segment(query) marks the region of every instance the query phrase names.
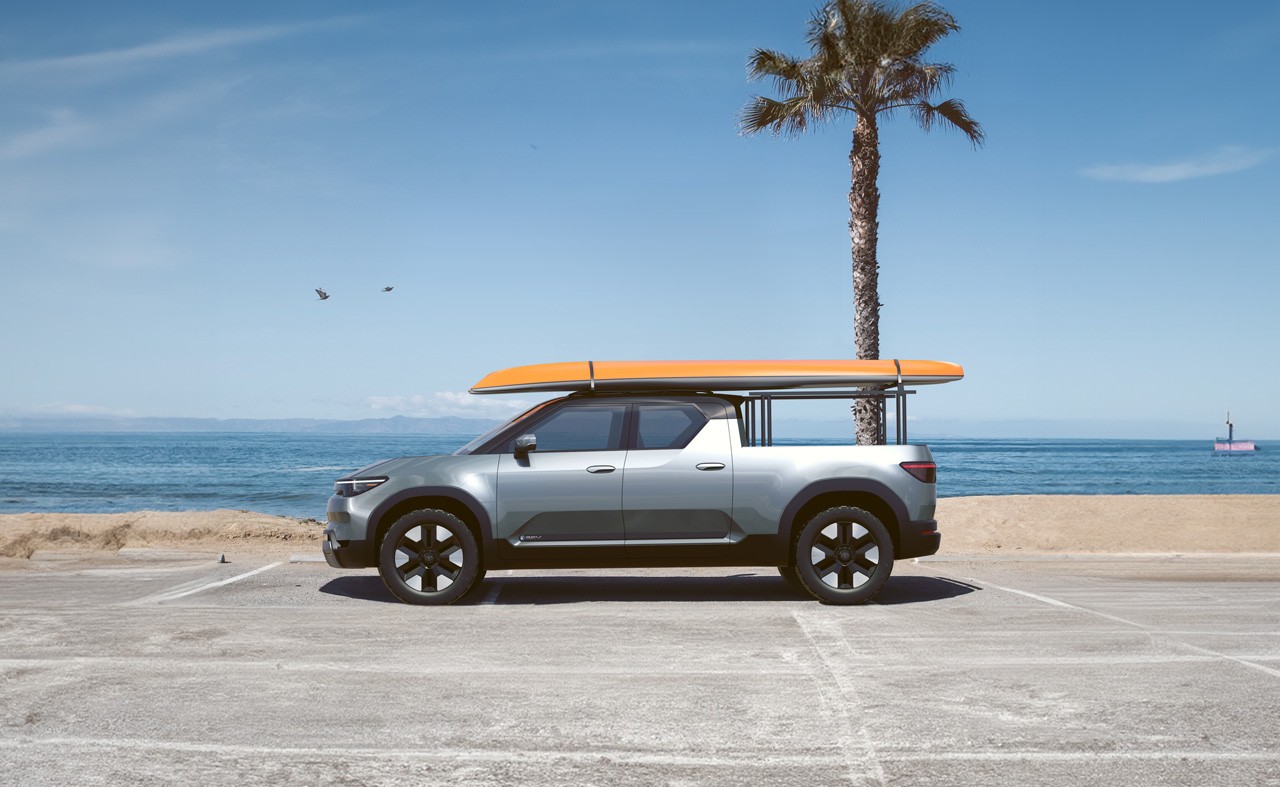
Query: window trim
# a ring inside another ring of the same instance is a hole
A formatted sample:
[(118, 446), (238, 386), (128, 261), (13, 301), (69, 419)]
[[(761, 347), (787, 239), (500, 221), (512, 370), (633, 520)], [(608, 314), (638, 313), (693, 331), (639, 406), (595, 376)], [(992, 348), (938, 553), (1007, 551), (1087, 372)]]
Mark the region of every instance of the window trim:
[[(695, 407), (707, 422), (723, 418), (739, 420), (739, 435), (744, 434), (741, 406), (742, 398), (729, 394), (690, 392), (661, 392), (657, 394), (616, 394), (596, 396), (576, 394), (550, 399), (536, 405), (497, 429), (488, 440), (471, 451), (471, 455), (491, 455), (512, 454), (511, 450), (503, 451), (503, 447), (520, 435), (536, 431), (538, 425), (565, 407), (574, 406), (628, 406), (624, 430), (624, 441), (621, 450), (631, 450), (636, 441), (635, 432), (637, 425), (636, 407), (647, 404), (686, 405)], [(527, 415), (530, 420), (521, 423)], [(634, 449), (639, 450), (664, 450), (660, 449)]]
[[(683, 450), (706, 426), (710, 420), (700, 407), (690, 402), (665, 402), (661, 403), (636, 403), (632, 405), (631, 422), (632, 422), (626, 450), (648, 451), (669, 450)], [(700, 420), (684, 440), (677, 445), (672, 445), (662, 448), (643, 448), (638, 446), (639, 438), (639, 423), (642, 407), (654, 409), (662, 408), (671, 409), (685, 409), (692, 410)]]
[(508, 446), (520, 436), (526, 434), (535, 434), (540, 427), (549, 420), (570, 409), (603, 408), (623, 408), (622, 416), (623, 420), (618, 447), (579, 449), (536, 449), (535, 453), (560, 454), (611, 451), (626, 451), (632, 436), (634, 416), (634, 405), (628, 402), (608, 401), (589, 402), (579, 401), (566, 401), (520, 429), (513, 431), (494, 444), (485, 454), (510, 454), (514, 450)]

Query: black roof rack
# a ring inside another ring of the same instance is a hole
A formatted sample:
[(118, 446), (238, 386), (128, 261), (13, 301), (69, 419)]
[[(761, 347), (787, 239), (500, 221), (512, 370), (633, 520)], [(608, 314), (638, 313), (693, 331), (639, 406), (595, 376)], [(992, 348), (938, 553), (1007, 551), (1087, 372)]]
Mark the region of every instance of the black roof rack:
[(895, 444), (904, 445), (908, 443), (907, 428), (907, 396), (917, 392), (899, 385), (890, 389), (758, 391), (749, 393), (743, 400), (745, 405), (742, 409), (744, 417), (747, 445), (769, 446), (773, 444), (772, 405), (775, 399), (806, 400), (832, 399), (871, 400), (876, 404), (878, 412), (878, 431), (876, 444), (883, 445), (887, 443), (887, 405), (890, 398), (894, 400), (895, 414)]

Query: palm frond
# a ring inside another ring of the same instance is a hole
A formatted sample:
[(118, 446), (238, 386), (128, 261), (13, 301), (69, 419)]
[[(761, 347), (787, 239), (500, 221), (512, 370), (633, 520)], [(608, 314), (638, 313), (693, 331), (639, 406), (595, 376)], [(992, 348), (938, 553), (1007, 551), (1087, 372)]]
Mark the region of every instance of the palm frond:
[(796, 59), (780, 52), (756, 48), (748, 60), (748, 72), (749, 78), (756, 80), (794, 73), (798, 67)]
[(892, 8), (874, 0), (832, 0), (822, 9), (826, 16), (828, 36), (837, 42), (835, 46), (845, 66), (859, 72), (869, 72), (878, 68), (894, 36), (895, 16)]
[(908, 103), (918, 100), (926, 100), (951, 84), (955, 69), (953, 65), (940, 63), (922, 64), (908, 61), (898, 63), (886, 74), (884, 94), (887, 103)]
[(952, 32), (958, 31), (959, 27), (954, 17), (946, 10), (930, 0), (907, 8), (899, 14), (893, 27), (892, 41), (888, 45), (886, 54), (896, 60), (918, 60), (924, 51)]
[(802, 61), (778, 52), (770, 50), (756, 49), (748, 61), (748, 77), (753, 80), (771, 78), (776, 91), (787, 97), (794, 97), (809, 92), (808, 79)]
[(739, 117), (739, 129), (741, 134), (745, 136), (768, 130), (775, 136), (791, 136), (798, 135), (805, 131), (811, 122), (822, 122), (827, 120), (831, 114), (830, 109), (814, 105), (805, 97), (795, 97), (781, 101), (756, 95), (742, 111)]
[(830, 4), (816, 10), (808, 23), (806, 39), (809, 45), (814, 59), (826, 62), (838, 62), (844, 59), (839, 39), (840, 19)]
[(949, 99), (936, 104), (921, 100), (912, 106), (912, 114), (925, 131), (929, 131), (936, 125), (942, 125), (959, 130), (966, 135), (976, 149), (985, 141), (985, 133), (978, 122), (969, 115), (962, 101), (955, 99)]
[(977, 146), (984, 134), (959, 101), (949, 100), (936, 105), (928, 102), (950, 85), (955, 70), (951, 64), (922, 62), (927, 48), (959, 27), (953, 17), (933, 0), (925, 0), (902, 10), (891, 0), (829, 0), (810, 17), (806, 37), (812, 53), (803, 60), (768, 50), (756, 49), (747, 65), (752, 80), (772, 77), (777, 96), (774, 100), (756, 96), (740, 114), (740, 128), (745, 135), (769, 128), (775, 134), (797, 134), (811, 123), (829, 120), (841, 110), (868, 117), (892, 113), (897, 109), (910, 109), (925, 130), (940, 122), (961, 129)]

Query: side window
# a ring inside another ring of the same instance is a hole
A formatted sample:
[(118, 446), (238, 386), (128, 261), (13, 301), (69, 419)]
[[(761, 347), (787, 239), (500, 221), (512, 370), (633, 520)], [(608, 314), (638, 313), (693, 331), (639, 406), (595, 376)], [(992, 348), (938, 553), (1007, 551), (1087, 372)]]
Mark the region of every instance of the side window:
[[(623, 405), (607, 406), (570, 406), (560, 410), (529, 430), (537, 439), (537, 452), (564, 451), (621, 450), (623, 428), (627, 406)], [(513, 450), (514, 439), (504, 446), (505, 451)]]
[(701, 429), (706, 420), (698, 408), (690, 405), (640, 405), (638, 409), (638, 421), (636, 441), (636, 449), (676, 449), (685, 447)]

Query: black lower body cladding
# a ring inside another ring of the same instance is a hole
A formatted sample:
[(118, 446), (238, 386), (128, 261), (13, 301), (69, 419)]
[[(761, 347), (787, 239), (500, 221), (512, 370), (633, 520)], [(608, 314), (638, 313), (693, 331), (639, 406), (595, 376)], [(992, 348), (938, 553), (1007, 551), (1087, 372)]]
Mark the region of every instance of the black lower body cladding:
[(904, 522), (899, 528), (899, 536), (896, 548), (896, 559), (904, 559), (922, 557), (936, 554), (940, 548), (941, 536), (937, 529), (937, 523), (935, 519)]

